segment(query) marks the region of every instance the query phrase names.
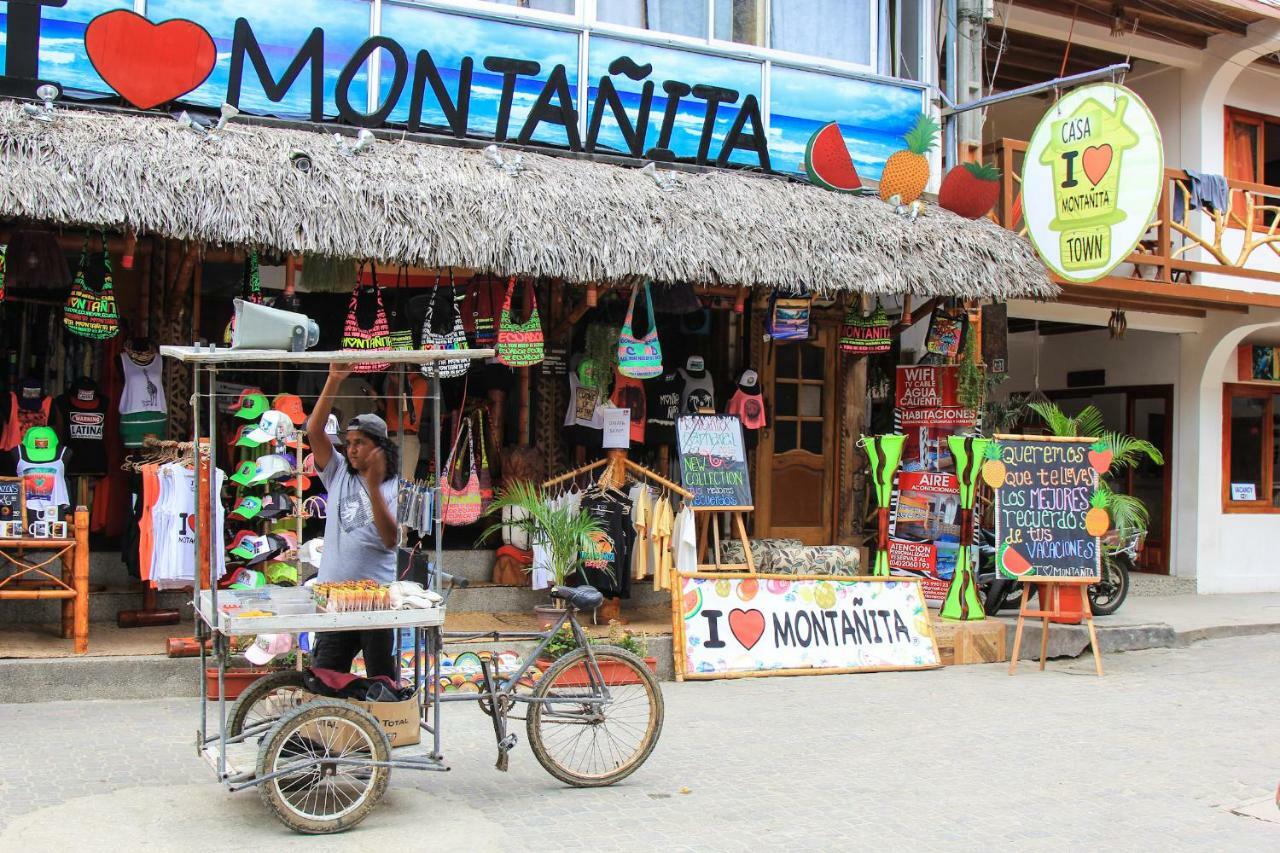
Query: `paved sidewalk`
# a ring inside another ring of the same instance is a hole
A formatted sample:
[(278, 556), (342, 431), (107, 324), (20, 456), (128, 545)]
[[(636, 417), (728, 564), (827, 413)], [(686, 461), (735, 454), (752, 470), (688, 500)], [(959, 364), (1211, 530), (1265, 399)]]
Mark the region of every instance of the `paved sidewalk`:
[(596, 790), (565, 789), (545, 774), (522, 743), (507, 775), (493, 770), (492, 734), (474, 708), (451, 707), (445, 719), (448, 775), (395, 771), (386, 804), (350, 834), (321, 838), (295, 837), (269, 816), (255, 792), (225, 794), (191, 748), (197, 706), (190, 699), (0, 705), (0, 850), (43, 851), (332, 850), (447, 849), (484, 850), (721, 851), (869, 849), (918, 850), (1280, 850), (1280, 813), (1266, 803), (1280, 779), (1280, 739), (1273, 735), (1280, 698), (1280, 635), (1206, 641), (1190, 647), (1109, 655), (1106, 678), (1095, 678), (1089, 659), (1053, 662), (1044, 674), (1029, 665), (1011, 679), (1003, 666), (969, 666), (922, 672), (665, 684), (666, 727), (651, 761), (620, 787)]

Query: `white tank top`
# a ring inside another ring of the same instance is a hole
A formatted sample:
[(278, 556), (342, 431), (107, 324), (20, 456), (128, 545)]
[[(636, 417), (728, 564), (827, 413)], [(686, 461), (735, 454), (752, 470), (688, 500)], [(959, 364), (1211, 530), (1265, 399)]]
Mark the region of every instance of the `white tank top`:
[(158, 353), (153, 357), (152, 361), (145, 365), (136, 364), (125, 352), (120, 355), (124, 378), (124, 386), (118, 410), (122, 414), (129, 414), (141, 412), (167, 412), (166, 401), (163, 388), (162, 359)]
[(20, 453), (16, 468), (17, 475), (22, 478), (25, 486), (25, 504), (29, 510), (38, 512), (50, 507), (69, 505), (70, 499), (65, 477), (64, 451), (59, 449), (57, 458), (46, 462), (29, 462)]

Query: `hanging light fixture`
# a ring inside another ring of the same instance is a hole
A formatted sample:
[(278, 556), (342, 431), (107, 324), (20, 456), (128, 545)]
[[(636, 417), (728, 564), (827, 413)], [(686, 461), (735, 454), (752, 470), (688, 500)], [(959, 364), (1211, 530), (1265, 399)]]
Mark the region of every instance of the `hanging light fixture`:
[(1113, 2), (1111, 12), (1111, 22), (1110, 33), (1111, 37), (1118, 38), (1123, 37), (1127, 32), (1129, 28), (1125, 20), (1125, 11), (1123, 3), (1119, 2)]
[(1124, 311), (1116, 307), (1111, 314), (1108, 323), (1108, 327), (1111, 339), (1123, 339), (1127, 328), (1127, 319)]

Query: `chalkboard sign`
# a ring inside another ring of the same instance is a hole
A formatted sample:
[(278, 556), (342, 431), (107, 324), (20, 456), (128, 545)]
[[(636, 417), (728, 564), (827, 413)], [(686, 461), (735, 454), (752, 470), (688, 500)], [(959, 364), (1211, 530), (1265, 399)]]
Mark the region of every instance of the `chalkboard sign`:
[(680, 462), (682, 485), (694, 495), (693, 507), (734, 507), (749, 508), (753, 507), (742, 428), (738, 417), (730, 415), (697, 414), (680, 416), (676, 420), (677, 446)]
[(1096, 439), (997, 435), (997, 455), (983, 463), (982, 478), (996, 488), (996, 567), (1002, 576), (1031, 581), (1039, 577), (1100, 578), (1101, 552), (1099, 538), (1109, 528), (1109, 519), (1097, 490), (1099, 473), (1108, 469), (1111, 454), (1093, 450)]
[(0, 522), (7, 522), (14, 521), (21, 522), (24, 531), (26, 527), (26, 519), (23, 482), (21, 478), (13, 477), (0, 478)]

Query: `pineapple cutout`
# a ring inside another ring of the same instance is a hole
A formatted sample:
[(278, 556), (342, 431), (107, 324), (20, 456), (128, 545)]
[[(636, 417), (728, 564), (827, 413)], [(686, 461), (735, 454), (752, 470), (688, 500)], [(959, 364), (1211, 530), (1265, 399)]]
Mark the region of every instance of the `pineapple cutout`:
[(1085, 517), (1085, 525), (1086, 531), (1090, 536), (1097, 537), (1104, 536), (1110, 527), (1110, 519), (1107, 509), (1107, 495), (1101, 490), (1096, 490), (1090, 500), (1090, 508)]
[(930, 169), (927, 155), (936, 143), (940, 127), (929, 115), (921, 113), (910, 131), (903, 135), (908, 147), (892, 154), (885, 163), (879, 185), (879, 195), (883, 201), (892, 201), (896, 195), (899, 205), (910, 205), (919, 199), (929, 181)]
[(1000, 457), (999, 448), (994, 442), (987, 447), (986, 458), (981, 470), (981, 475), (985, 483), (992, 488), (1001, 488), (1005, 483), (1006, 473), (1006, 466)]

